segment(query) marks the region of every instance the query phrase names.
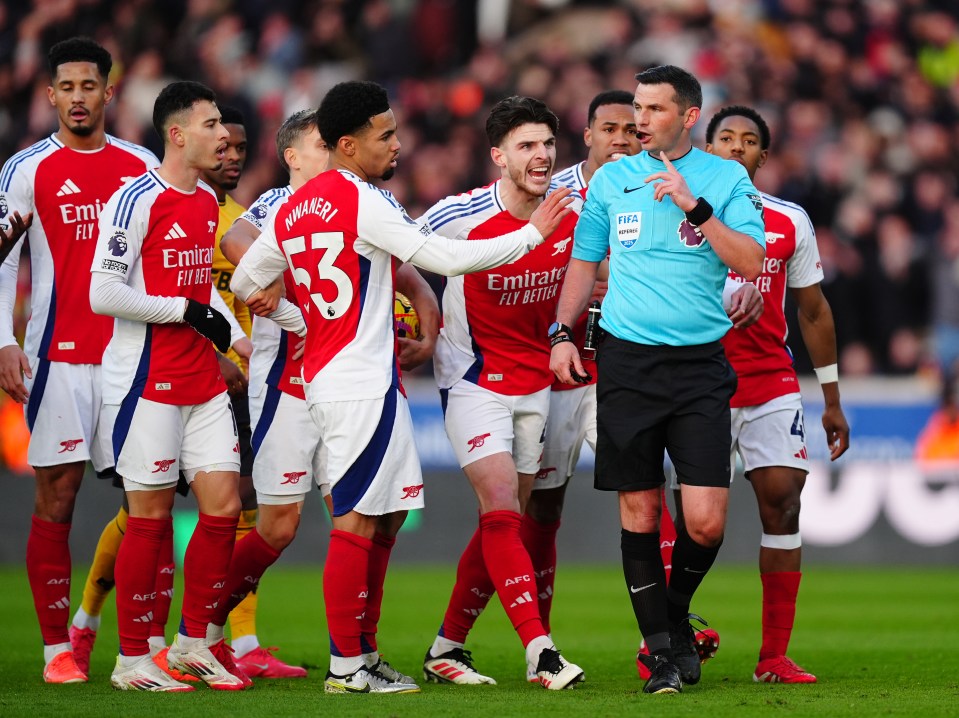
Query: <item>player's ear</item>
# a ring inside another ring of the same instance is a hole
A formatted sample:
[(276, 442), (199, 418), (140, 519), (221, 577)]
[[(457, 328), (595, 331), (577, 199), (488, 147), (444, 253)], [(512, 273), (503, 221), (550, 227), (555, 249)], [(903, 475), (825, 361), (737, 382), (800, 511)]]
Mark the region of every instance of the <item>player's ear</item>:
[(294, 147), (290, 146), (284, 150), (284, 158), (286, 162), (288, 167), (292, 169), (298, 169), (297, 155)]
[(112, 100), (115, 94), (115, 86), (111, 84), (108, 84), (105, 90), (104, 95), (104, 105), (109, 104)]
[(686, 116), (684, 120), (684, 127), (687, 129), (691, 129), (699, 119), (701, 114), (701, 109), (697, 107), (690, 107), (686, 112)]
[(357, 150), (357, 144), (355, 138), (349, 135), (345, 135), (338, 140), (337, 145), (337, 149), (345, 155), (351, 157), (355, 155)]
[(502, 150), (498, 147), (491, 147), (490, 152), (491, 158), (495, 165), (502, 168), (506, 166), (505, 155)]
[(183, 147), (185, 143), (183, 128), (175, 123), (167, 127), (166, 136), (169, 143), (174, 146)]
[(47, 86), (47, 93), (48, 99), (51, 105), (51, 106), (55, 107), (56, 105), (55, 90), (53, 86)]
[(764, 166), (768, 159), (769, 152), (768, 148), (761, 151), (757, 165), (757, 168), (760, 168)]
[(591, 129), (588, 127), (586, 127), (583, 132), (584, 143), (587, 148), (591, 148), (592, 139), (591, 138)]

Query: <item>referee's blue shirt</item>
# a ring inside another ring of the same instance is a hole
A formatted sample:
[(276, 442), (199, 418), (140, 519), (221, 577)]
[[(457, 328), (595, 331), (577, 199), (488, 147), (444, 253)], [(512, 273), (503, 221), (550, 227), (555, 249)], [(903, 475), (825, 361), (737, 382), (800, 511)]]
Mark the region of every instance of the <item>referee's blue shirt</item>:
[[(653, 200), (654, 181), (645, 186), (642, 181), (650, 174), (665, 171), (665, 163), (645, 152), (600, 166), (590, 181), (585, 206), (576, 227), (572, 257), (597, 263), (610, 254), (609, 290), (603, 302), (601, 326), (618, 338), (646, 345), (690, 346), (708, 343), (722, 338), (732, 325), (722, 306), (722, 291), (728, 269), (700, 233), (685, 221), (685, 215), (667, 195), (659, 202)], [(761, 247), (766, 248), (761, 198), (741, 164), (694, 149), (672, 163), (686, 182), (694, 197), (702, 196), (713, 206), (715, 216), (729, 227), (752, 237)]]

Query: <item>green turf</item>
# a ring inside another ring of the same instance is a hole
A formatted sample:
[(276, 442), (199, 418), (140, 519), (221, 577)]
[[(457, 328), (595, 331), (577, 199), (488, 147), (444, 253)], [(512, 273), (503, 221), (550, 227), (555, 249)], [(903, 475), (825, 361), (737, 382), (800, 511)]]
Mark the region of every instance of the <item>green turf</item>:
[[(552, 633), (567, 656), (585, 668), (589, 682), (573, 691), (551, 692), (525, 683), (523, 652), (497, 603), (482, 616), (469, 644), (480, 670), (497, 678), (499, 686), (464, 687), (424, 685), (422, 694), (394, 696), (328, 696), (321, 689), (328, 654), (318, 569), (278, 567), (266, 577), (260, 591), (259, 634), (264, 643), (281, 645), (283, 658), (313, 669), (306, 680), (258, 681), (254, 690), (233, 695), (202, 689), (184, 696), (114, 692), (107, 681), (117, 647), (114, 606), (108, 602), (94, 659), (90, 684), (48, 687), (42, 683), (39, 638), (24, 571), (0, 567), (0, 636), (0, 716), (156, 716), (160, 715), (233, 716), (486, 716), (683, 716), (955, 716), (959, 713), (959, 574), (956, 570), (809, 568), (803, 581), (799, 615), (790, 654), (821, 678), (815, 686), (756, 685), (751, 680), (759, 638), (759, 580), (753, 568), (718, 566), (710, 575), (693, 605), (722, 633), (719, 655), (704, 667), (702, 682), (677, 696), (643, 696), (633, 660), (638, 636), (618, 568), (560, 566)], [(398, 566), (390, 573), (380, 632), (381, 648), (398, 668), (414, 675), (439, 623), (453, 577), (453, 569)], [(75, 580), (74, 601), (79, 601), (80, 580)]]

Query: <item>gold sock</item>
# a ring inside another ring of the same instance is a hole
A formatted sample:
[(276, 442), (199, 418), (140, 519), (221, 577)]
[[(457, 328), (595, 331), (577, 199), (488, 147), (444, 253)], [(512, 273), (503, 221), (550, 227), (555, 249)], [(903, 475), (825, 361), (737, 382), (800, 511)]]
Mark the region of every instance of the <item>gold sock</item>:
[(88, 615), (94, 617), (100, 615), (104, 602), (114, 586), (114, 571), (117, 553), (127, 526), (128, 513), (124, 508), (120, 508), (119, 512), (105, 527), (99, 539), (89, 573), (84, 587), (81, 606)]

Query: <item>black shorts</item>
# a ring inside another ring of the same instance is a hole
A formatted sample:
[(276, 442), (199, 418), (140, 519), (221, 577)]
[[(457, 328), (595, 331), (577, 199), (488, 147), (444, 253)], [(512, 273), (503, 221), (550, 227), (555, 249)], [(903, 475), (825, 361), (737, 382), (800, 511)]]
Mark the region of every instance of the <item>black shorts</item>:
[(720, 343), (681, 347), (640, 345), (607, 335), (598, 356), (597, 413), (597, 444), (594, 486), (598, 489), (612, 491), (636, 491), (655, 488), (665, 483), (664, 451), (669, 454), (681, 484), (711, 487), (728, 487), (730, 478), (731, 423), (729, 402), (736, 389), (737, 380)]
[(254, 458), (251, 441), (252, 437), (251, 422), (248, 397), (245, 392), (241, 396), (235, 397), (231, 396), (230, 399), (236, 425), (240, 450), (240, 476), (251, 476)]

